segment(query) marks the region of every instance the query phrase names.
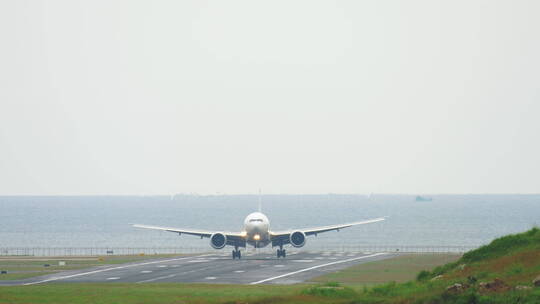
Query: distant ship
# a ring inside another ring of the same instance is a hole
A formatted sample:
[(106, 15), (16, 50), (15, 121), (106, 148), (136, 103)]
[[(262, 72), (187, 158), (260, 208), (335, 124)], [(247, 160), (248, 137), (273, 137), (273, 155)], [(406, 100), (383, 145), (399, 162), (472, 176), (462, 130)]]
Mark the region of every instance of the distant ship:
[(427, 197), (423, 197), (418, 195), (417, 197), (416, 195), (416, 200), (417, 202), (421, 201), (419, 202), (428, 201), (432, 201), (432, 198)]

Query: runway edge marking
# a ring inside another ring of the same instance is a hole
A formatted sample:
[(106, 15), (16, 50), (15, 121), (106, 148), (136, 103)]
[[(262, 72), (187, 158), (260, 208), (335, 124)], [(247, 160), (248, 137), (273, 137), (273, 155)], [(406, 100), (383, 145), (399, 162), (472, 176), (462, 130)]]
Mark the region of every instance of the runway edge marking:
[(343, 263), (354, 261), (371, 257), (383, 255), (388, 254), (386, 253), (375, 253), (377, 254), (373, 254), (366, 256), (358, 257), (344, 260), (332, 262), (315, 266), (288, 273), (281, 275), (269, 278), (254, 282), (249, 283), (250, 285), (254, 285), (266, 282), (285, 277), (304, 272), (319, 268), (333, 265)]
[(114, 267), (112, 268), (100, 269), (88, 272), (81, 273), (59, 277), (55, 277), (39, 281), (26, 283), (21, 285), (33, 285), (48, 282), (66, 279), (76, 277), (93, 274), (98, 273), (114, 270), (123, 269), (132, 267), (141, 266), (159, 263), (163, 263), (167, 262), (183, 260), (192, 258), (196, 257), (209, 256), (213, 254), (205, 254), (207, 255), (202, 255), (186, 257), (166, 260), (162, 260), (143, 263), (127, 265)]

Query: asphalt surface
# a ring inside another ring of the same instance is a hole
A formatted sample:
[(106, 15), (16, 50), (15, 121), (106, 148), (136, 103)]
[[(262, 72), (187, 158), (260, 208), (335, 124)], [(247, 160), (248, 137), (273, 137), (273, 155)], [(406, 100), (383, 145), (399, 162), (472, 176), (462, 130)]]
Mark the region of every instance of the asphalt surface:
[(93, 283), (113, 282), (120, 283), (150, 283), (173, 282), (198, 283), (247, 284), (292, 284), (302, 282), (323, 274), (333, 272), (357, 264), (394, 257), (397, 254), (379, 253), (351, 253), (329, 252), (287, 252), (287, 257), (278, 259), (274, 254), (258, 253), (258, 254), (242, 252), (242, 260), (232, 260), (230, 252), (228, 251), (221, 254), (209, 254), (193, 256), (151, 260), (117, 265), (111, 265), (80, 270), (70, 271), (18, 281), (2, 281), (0, 285), (26, 285), (60, 283), (74, 283), (78, 282)]

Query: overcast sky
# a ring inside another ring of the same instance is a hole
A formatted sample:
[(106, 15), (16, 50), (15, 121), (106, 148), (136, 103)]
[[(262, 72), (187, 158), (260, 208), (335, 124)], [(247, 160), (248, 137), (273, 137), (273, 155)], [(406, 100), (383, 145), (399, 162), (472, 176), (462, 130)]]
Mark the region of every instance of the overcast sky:
[(89, 194), (256, 193), (260, 187), (267, 193), (540, 193), (540, 1), (200, 1), (43, 1), (1, 0), (0, 11), (0, 194)]

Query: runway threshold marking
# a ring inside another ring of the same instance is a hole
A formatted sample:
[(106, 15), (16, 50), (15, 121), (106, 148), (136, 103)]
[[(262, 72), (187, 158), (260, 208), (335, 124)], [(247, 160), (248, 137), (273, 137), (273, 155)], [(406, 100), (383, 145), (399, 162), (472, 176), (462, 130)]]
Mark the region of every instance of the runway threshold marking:
[[(155, 261), (143, 263), (127, 265), (104, 269), (100, 269), (88, 272), (80, 273), (58, 277), (54, 277), (40, 281), (25, 283), (21, 285), (33, 285), (48, 282), (71, 278), (98, 273), (114, 270), (129, 268), (139, 266), (149, 265), (159, 263), (164, 263), (174, 261), (184, 260), (186, 259), (195, 258), (192, 255), (191, 257), (187, 257), (174, 259)], [(207, 254), (205, 255), (200, 255), (195, 257), (209, 256), (213, 254)]]
[(311, 267), (292, 272), (277, 276), (269, 278), (254, 282), (249, 283), (250, 285), (254, 285), (266, 282), (285, 277), (304, 272), (319, 268), (320, 268), (337, 264), (349, 262), (376, 256), (388, 254), (386, 253), (375, 253), (377, 254), (373, 254), (365, 256), (348, 259), (339, 261), (332, 262)]

